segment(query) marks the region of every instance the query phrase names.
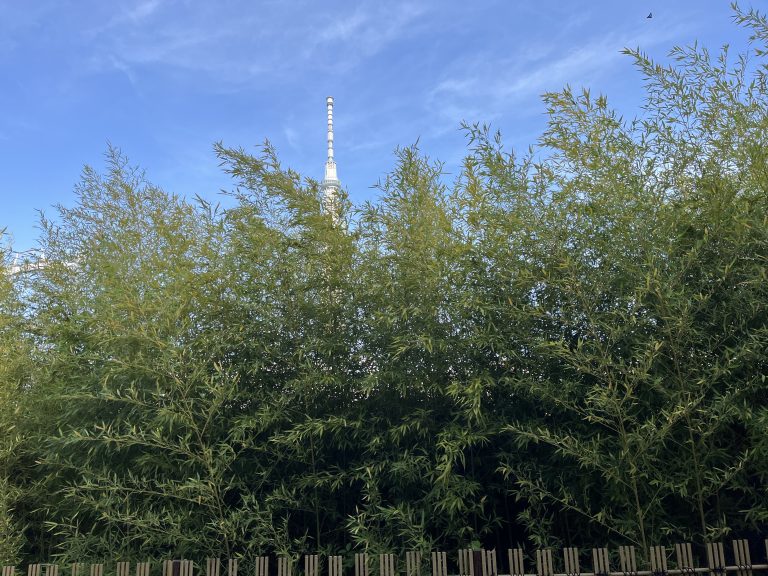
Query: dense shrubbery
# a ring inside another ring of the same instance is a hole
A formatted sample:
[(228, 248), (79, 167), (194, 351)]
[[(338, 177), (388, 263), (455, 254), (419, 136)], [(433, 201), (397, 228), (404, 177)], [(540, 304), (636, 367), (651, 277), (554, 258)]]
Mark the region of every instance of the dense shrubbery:
[[(768, 97), (765, 63), (727, 62), (695, 49), (676, 51), (674, 67), (658, 67), (638, 52), (631, 53), (647, 80), (648, 100), (640, 120), (624, 123), (602, 99), (566, 91), (545, 96), (550, 122), (535, 156), (518, 157), (503, 150), (500, 138), (482, 127), (467, 127), (469, 151), (455, 185), (445, 185), (440, 166), (412, 147), (402, 149), (377, 201), (358, 208), (343, 202), (347, 230), (336, 229), (322, 209), (317, 184), (281, 167), (268, 145), (259, 157), (218, 145), (217, 154), (236, 183), (234, 208), (221, 211), (168, 194), (151, 185), (114, 150), (105, 175), (86, 169), (74, 208), (59, 208), (56, 222), (44, 222), (40, 241), (49, 263), (41, 273), (0, 276), (0, 554), (4, 561), (27, 557), (128, 558), (169, 553), (195, 556), (356, 548), (376, 551), (467, 544), (658, 542), (668, 537), (701, 539), (765, 529), (768, 519), (768, 387), (765, 382), (768, 335), (768, 162)], [(739, 15), (763, 46), (768, 38), (767, 21), (753, 13)]]

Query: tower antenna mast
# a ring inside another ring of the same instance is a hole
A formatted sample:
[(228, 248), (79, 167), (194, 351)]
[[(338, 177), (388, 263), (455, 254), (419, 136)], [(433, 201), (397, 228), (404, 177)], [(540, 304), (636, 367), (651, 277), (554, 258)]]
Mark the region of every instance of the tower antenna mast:
[(327, 108), (327, 158), (325, 166), (324, 178), (321, 184), (324, 208), (331, 215), (334, 225), (340, 224), (340, 214), (339, 197), (340, 183), (337, 176), (337, 171), (334, 156), (333, 111), (334, 99), (330, 96), (326, 98)]

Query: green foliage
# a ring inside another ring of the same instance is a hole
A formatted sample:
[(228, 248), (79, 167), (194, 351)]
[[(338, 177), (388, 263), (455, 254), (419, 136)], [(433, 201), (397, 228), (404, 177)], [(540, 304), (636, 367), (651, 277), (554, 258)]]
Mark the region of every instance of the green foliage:
[[(24, 427), (21, 421), (22, 405), (19, 398), (29, 363), (29, 350), (23, 337), (20, 301), (10, 273), (10, 246), (3, 244), (0, 248), (0, 261), (3, 265), (0, 269), (0, 557), (15, 561), (19, 559), (22, 549), (23, 540), (22, 536), (23, 520), (17, 512), (21, 497), (21, 488), (12, 483), (14, 472), (22, 465), (17, 453)], [(0, 240), (4, 240), (2, 231), (0, 231)]]
[[(217, 144), (216, 154), (235, 184), (231, 209), (183, 200), (150, 184), (117, 150), (109, 150), (105, 174), (85, 168), (75, 207), (59, 207), (56, 221), (43, 220), (44, 270), (0, 279), (0, 535), (1, 558), (61, 556), (62, 560), (175, 556), (249, 556), (269, 552), (418, 549), (452, 546), (629, 542), (644, 546), (667, 538), (714, 538), (765, 529), (768, 521), (768, 406), (766, 396), (768, 205), (765, 137), (768, 120), (765, 66), (695, 48), (673, 50), (671, 66), (658, 66), (639, 51), (628, 51), (646, 80), (647, 102), (640, 118), (625, 122), (602, 97), (568, 89), (544, 96), (550, 122), (538, 145), (524, 156), (505, 151), (501, 137), (483, 126), (465, 126), (469, 151), (454, 185), (446, 184), (442, 168), (414, 146), (397, 149), (395, 170), (379, 184), (379, 199), (356, 208), (343, 196), (340, 227), (324, 211), (319, 185), (283, 167), (268, 142), (259, 156)], [(760, 13), (736, 11), (736, 18), (765, 46), (768, 26)]]
[[(543, 263), (530, 311), (546, 327), (544, 336), (531, 343), (548, 365), (544, 374), (515, 382), (515, 390), (546, 407), (538, 419), (527, 417), (506, 427), (521, 447), (540, 442), (552, 450), (543, 463), (510, 464), (503, 470), (520, 484), (519, 496), (571, 511), (582, 535), (596, 528), (645, 545), (666, 535), (714, 538), (741, 526), (733, 520), (739, 509), (764, 519), (765, 492), (755, 444), (750, 439), (754, 415), (765, 411), (764, 364), (766, 346), (764, 269), (766, 208), (764, 158), (753, 140), (767, 119), (762, 69), (750, 84), (744, 59), (729, 70), (725, 51), (715, 65), (704, 50), (673, 50), (676, 66), (661, 69), (638, 52), (630, 52), (648, 80), (649, 98), (644, 119), (627, 125), (608, 109), (605, 99), (570, 92), (546, 95), (551, 121), (542, 141), (553, 152), (543, 168), (550, 174), (551, 197), (540, 214), (539, 246), (544, 247), (533, 259)], [(538, 520), (528, 509), (525, 518), (533, 528)], [(684, 514), (697, 522), (681, 521)]]

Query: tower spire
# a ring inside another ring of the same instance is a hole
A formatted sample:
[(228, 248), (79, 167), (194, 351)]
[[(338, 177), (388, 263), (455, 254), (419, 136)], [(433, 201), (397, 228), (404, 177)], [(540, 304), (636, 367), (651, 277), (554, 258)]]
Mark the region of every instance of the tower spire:
[(334, 159), (333, 108), (334, 101), (332, 97), (328, 96), (326, 100), (327, 106), (327, 158), (325, 166), (324, 178), (321, 184), (323, 195), (324, 209), (331, 214), (334, 224), (338, 224), (340, 219), (338, 194), (340, 187), (340, 183), (337, 176), (336, 164)]

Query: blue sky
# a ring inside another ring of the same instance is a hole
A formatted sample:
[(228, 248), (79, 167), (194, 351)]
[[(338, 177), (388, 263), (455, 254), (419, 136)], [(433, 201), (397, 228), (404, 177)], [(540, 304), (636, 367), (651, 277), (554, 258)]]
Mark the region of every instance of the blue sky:
[(232, 187), (211, 151), (213, 142), (253, 149), (267, 138), (277, 147), (282, 162), (304, 174), (321, 180), (325, 156), (325, 96), (335, 96), (336, 157), (340, 178), (355, 203), (375, 197), (372, 185), (392, 168), (394, 147), (420, 142), (420, 148), (455, 173), (464, 150), (461, 120), (487, 122), (502, 130), (509, 147), (524, 148), (535, 142), (546, 121), (540, 94), (570, 84), (605, 94), (625, 116), (635, 116), (642, 98), (642, 80), (621, 48), (638, 46), (662, 60), (672, 46), (699, 41), (714, 51), (724, 43), (743, 47), (747, 33), (733, 24), (729, 2), (717, 0), (557, 0), (293, 1), (221, 0), (215, 3), (192, 0), (0, 0), (0, 228), (7, 227), (18, 250), (34, 247), (39, 208), (52, 215), (51, 204), (74, 204), (73, 188), (85, 163), (100, 169), (110, 142), (146, 171), (149, 179), (169, 192), (215, 199), (220, 189)]

